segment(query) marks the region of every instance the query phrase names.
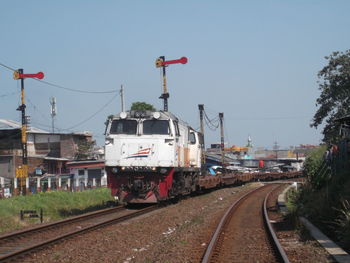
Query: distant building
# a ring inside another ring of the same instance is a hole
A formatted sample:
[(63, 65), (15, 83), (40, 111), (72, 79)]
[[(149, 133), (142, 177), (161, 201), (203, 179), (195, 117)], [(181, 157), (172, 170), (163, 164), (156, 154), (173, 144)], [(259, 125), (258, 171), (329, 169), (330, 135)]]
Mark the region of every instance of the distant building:
[(87, 187), (90, 188), (105, 186), (107, 185), (107, 175), (105, 169), (105, 160), (82, 160), (80, 161), (71, 161), (67, 163), (67, 166), (70, 170), (70, 174), (74, 175), (76, 186), (82, 184)]
[[(87, 132), (79, 133), (52, 133), (32, 127), (28, 127), (27, 132), (27, 143), (29, 176), (32, 176), (46, 174), (66, 174), (70, 172), (66, 165), (68, 161), (74, 160), (79, 150), (79, 146), (81, 143), (92, 142), (92, 134)], [(18, 167), (22, 165), (21, 129), (21, 124), (14, 121), (0, 119), (0, 178), (2, 177), (5, 182), (15, 178), (15, 172)]]

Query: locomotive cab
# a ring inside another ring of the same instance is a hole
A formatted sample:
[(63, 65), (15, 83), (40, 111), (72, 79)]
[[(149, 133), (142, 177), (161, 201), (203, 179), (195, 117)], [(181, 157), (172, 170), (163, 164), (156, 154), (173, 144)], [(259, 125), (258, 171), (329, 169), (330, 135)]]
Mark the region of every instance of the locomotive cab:
[[(200, 172), (202, 147), (200, 141), (200, 137), (197, 132), (169, 112), (133, 111), (121, 113), (110, 120), (107, 125), (106, 131), (105, 154), (106, 169), (108, 175), (109, 185), (112, 190), (112, 195), (117, 196), (119, 200), (131, 203), (134, 202), (156, 202), (173, 197), (182, 192), (185, 184), (189, 189), (194, 182), (192, 177)], [(192, 178), (184, 180), (182, 177), (188, 177), (190, 174)]]

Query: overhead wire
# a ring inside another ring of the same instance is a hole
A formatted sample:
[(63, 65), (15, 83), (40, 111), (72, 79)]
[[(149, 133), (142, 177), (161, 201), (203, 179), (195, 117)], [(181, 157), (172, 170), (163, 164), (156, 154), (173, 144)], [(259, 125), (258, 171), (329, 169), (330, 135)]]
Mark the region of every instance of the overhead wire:
[[(99, 113), (113, 101), (118, 95), (118, 90), (98, 91), (90, 91), (75, 89), (69, 88), (49, 82), (33, 78), (35, 80), (50, 86), (70, 91), (75, 92), (81, 93), (96, 94), (102, 94), (113, 93), (117, 94), (110, 99), (112, 100), (110, 100), (97, 111), (87, 118), (71, 127), (67, 128), (60, 128), (56, 127), (57, 130), (64, 131), (70, 131), (75, 128), (83, 124), (91, 119)], [(17, 70), (13, 68), (2, 63), (0, 63), (0, 66), (4, 67), (14, 72), (18, 71)], [(32, 105), (34, 110), (38, 112), (37, 108), (31, 100), (27, 98), (28, 102)], [(43, 124), (34, 121), (32, 122), (44, 127), (51, 127), (51, 126)], [(9, 94), (6, 94), (0, 95), (0, 97), (3, 97), (9, 95), (15, 94), (20, 92), (20, 91)], [(47, 119), (40, 111), (41, 116)], [(17, 88), (19, 88), (19, 83), (17, 80)]]
[(219, 126), (219, 117), (217, 116), (212, 119), (209, 118), (204, 109), (204, 118), (205, 122), (207, 125), (207, 127), (213, 131), (215, 131)]
[[(95, 94), (101, 94), (112, 93), (116, 93), (119, 91), (117, 90), (99, 91), (88, 91), (76, 89), (69, 88), (59, 85), (46, 81), (41, 80), (34, 78), (30, 78), (32, 79), (50, 86), (66, 90), (74, 92), (82, 93)], [(0, 63), (0, 66), (2, 66), (14, 72), (18, 71), (17, 70), (13, 68), (2, 63)]]
[(110, 100), (104, 105), (96, 112), (89, 117), (73, 126), (66, 129), (70, 130), (79, 126), (84, 123), (88, 121), (103, 110), (106, 107), (119, 95), (117, 94), (110, 99), (112, 100)]
[(50, 121), (48, 117), (44, 115), (32, 101), (27, 97), (26, 100), (27, 98), (27, 100), (32, 106), (35, 112), (38, 112), (41, 116), (41, 117), (47, 121)]
[(20, 93), (20, 91), (16, 91), (18, 92), (14, 92), (2, 94), (1, 93), (0, 98), (1, 98), (13, 95)]
[(12, 71), (16, 71), (17, 70), (13, 68), (2, 63), (0, 63), (0, 66), (2, 66)]
[(233, 118), (230, 120), (241, 121), (254, 121), (277, 120), (295, 119), (302, 119), (309, 118), (309, 116), (288, 116), (284, 117), (266, 117), (248, 118)]
[[(87, 118), (80, 122), (76, 124), (75, 125), (68, 128), (62, 128), (56, 127), (54, 128), (60, 131), (71, 131), (75, 128), (83, 124), (91, 119), (99, 113), (113, 101), (117, 96), (118, 95), (115, 95), (105, 104), (97, 111)], [(34, 123), (40, 126), (48, 128), (52, 128), (50, 127), (52, 126), (44, 124), (34, 121), (31, 122)], [(35, 108), (35, 105), (34, 106)]]
[(45, 81), (34, 78), (32, 79), (35, 80), (39, 82), (43, 83), (50, 86), (66, 90), (79, 93), (97, 94), (115, 93), (118, 93), (118, 90), (100, 91), (88, 91), (76, 89), (69, 88), (59, 85), (55, 84)]

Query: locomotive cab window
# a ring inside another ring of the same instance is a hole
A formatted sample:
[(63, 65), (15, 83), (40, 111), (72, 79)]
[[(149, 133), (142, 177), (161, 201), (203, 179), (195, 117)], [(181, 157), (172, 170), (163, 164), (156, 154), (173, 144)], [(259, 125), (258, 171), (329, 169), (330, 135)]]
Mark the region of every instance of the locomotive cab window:
[(165, 120), (145, 120), (143, 123), (143, 134), (147, 135), (156, 134), (163, 134), (165, 135), (170, 133), (169, 125), (169, 121)]
[(192, 144), (196, 144), (196, 137), (194, 132), (190, 132), (189, 135), (189, 143)]
[(111, 125), (110, 134), (132, 134), (130, 135), (136, 134), (137, 130), (137, 121), (135, 120), (113, 120), (112, 124)]

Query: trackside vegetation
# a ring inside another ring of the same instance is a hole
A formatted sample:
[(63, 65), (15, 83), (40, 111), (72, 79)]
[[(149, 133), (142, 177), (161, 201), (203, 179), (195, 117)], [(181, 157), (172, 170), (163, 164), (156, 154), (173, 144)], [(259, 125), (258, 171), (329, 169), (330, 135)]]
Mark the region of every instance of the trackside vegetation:
[(20, 210), (36, 210), (39, 212), (43, 208), (44, 222), (61, 219), (69, 216), (76, 215), (104, 208), (112, 201), (109, 188), (99, 188), (96, 189), (79, 192), (54, 191), (24, 196), (18, 196), (7, 199), (0, 199), (0, 233), (6, 232), (11, 230), (18, 229), (31, 224), (41, 222), (37, 219), (26, 219), (22, 221), (19, 219)]
[(349, 123), (350, 111), (350, 49), (343, 52), (334, 52), (325, 58), (328, 63), (318, 72), (320, 96), (316, 100), (317, 109), (312, 121), (311, 126), (316, 128), (322, 124), (324, 125), (323, 132), (323, 141), (325, 145), (318, 148), (307, 156), (304, 166), (304, 174), (307, 179), (306, 183), (294, 196), (294, 200), (290, 202), (292, 206), (296, 206), (296, 213), (301, 214), (307, 217), (333, 239), (339, 243), (345, 250), (350, 251), (350, 135), (350, 127)]
[(340, 151), (327, 158), (328, 154), (324, 145), (309, 154), (306, 159), (304, 169), (304, 173), (307, 179), (306, 184), (294, 196), (295, 200), (291, 202), (297, 206), (296, 210), (298, 214), (304, 215), (320, 228), (330, 237), (339, 243), (342, 247), (348, 251), (350, 250), (350, 184), (350, 162), (347, 153), (347, 147), (340, 147)]

